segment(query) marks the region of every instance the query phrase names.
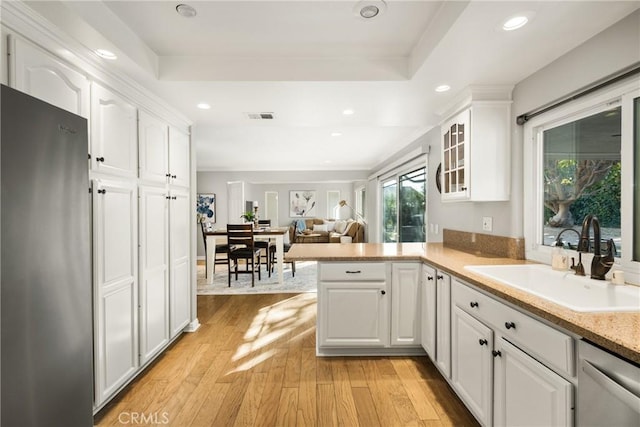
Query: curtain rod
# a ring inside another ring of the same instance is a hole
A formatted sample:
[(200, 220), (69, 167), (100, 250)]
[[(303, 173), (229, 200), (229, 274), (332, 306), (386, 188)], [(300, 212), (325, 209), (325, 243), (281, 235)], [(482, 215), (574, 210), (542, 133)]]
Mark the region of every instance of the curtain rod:
[(516, 121), (517, 125), (522, 125), (532, 118), (570, 102), (594, 92), (605, 87), (623, 80), (637, 74), (640, 74), (640, 62), (636, 62), (636, 63), (602, 79), (589, 86), (584, 87), (574, 92), (563, 99), (558, 100), (544, 106), (521, 115), (517, 116)]

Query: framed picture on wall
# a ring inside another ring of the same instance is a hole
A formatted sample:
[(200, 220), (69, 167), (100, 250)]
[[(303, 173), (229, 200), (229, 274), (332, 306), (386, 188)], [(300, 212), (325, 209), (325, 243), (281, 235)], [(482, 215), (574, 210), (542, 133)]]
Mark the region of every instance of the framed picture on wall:
[(198, 223), (204, 222), (215, 223), (216, 221), (216, 210), (215, 206), (216, 194), (197, 194), (197, 219)]
[(311, 216), (313, 215), (313, 211), (316, 205), (316, 191), (293, 190), (295, 191), (290, 191), (290, 217), (300, 217)]

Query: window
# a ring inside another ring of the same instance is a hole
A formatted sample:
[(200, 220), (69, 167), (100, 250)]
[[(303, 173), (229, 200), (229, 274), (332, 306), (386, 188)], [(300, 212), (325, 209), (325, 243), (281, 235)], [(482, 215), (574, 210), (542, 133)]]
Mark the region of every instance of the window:
[[(608, 241), (614, 241), (616, 252), (616, 265), (612, 269), (623, 269), (630, 274), (630, 281), (635, 283), (640, 280), (638, 230), (640, 224), (637, 218), (640, 207), (638, 200), (638, 153), (634, 154), (633, 147), (638, 145), (640, 114), (639, 100), (638, 81), (590, 96), (534, 118), (525, 125), (524, 168), (525, 189), (524, 200), (524, 224), (527, 259), (550, 263), (550, 248), (561, 231), (565, 248), (576, 249), (584, 218), (588, 215), (596, 215), (601, 227), (601, 250), (606, 250)], [(589, 234), (593, 251), (593, 231)], [(568, 228), (576, 231), (562, 232)]]
[(598, 218), (601, 229), (601, 239), (605, 242), (613, 238), (619, 255), (621, 250), (621, 210), (621, 107), (617, 106), (556, 126), (541, 129), (543, 152), (543, 188), (544, 192), (543, 235), (543, 245), (552, 246), (561, 231), (570, 227), (578, 232), (563, 233), (562, 238), (572, 249), (577, 247), (583, 219), (588, 215), (593, 215)]
[(426, 200), (426, 181), (425, 168), (423, 167), (384, 181), (382, 185), (383, 203), (383, 242), (426, 242), (425, 224)]

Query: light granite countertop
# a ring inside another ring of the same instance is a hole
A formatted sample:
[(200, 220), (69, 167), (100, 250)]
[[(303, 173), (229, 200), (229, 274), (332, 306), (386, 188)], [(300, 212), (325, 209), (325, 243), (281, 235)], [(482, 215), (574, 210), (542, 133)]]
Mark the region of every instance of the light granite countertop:
[(635, 362), (640, 364), (640, 312), (615, 313), (611, 312), (597, 313), (576, 312), (546, 300), (481, 276), (464, 269), (468, 265), (497, 265), (530, 263), (527, 261), (468, 253), (446, 247), (439, 243), (410, 243), (398, 244), (392, 243), (378, 244), (374, 243), (344, 244), (294, 244), (286, 255), (286, 259), (292, 261), (318, 261), (322, 262), (349, 261), (422, 261), (453, 275), (525, 310)]

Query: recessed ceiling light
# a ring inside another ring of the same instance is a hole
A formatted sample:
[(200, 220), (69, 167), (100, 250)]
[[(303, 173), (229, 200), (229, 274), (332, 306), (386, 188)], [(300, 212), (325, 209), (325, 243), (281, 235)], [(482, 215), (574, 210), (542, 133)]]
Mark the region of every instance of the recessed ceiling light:
[(343, 111), (343, 115), (352, 115), (354, 114), (354, 110), (350, 109), (346, 109)]
[(211, 106), (207, 103), (202, 102), (202, 103), (197, 104), (197, 108), (205, 110), (207, 110), (211, 108)]
[(365, 20), (369, 20), (377, 17), (381, 15), (386, 9), (386, 4), (384, 0), (362, 0), (355, 5), (353, 9), (353, 13), (360, 18)]
[(197, 13), (196, 9), (191, 6), (187, 4), (177, 4), (176, 9), (177, 13), (186, 18), (190, 18), (194, 17), (198, 14)]
[(331, 133), (332, 138), (333, 137), (337, 137), (342, 136), (342, 133), (338, 132), (335, 132)]
[(435, 90), (437, 92), (445, 92), (450, 90), (451, 89), (449, 85), (444, 84), (436, 87)]
[(102, 58), (110, 60), (114, 60), (117, 59), (117, 55), (114, 53), (108, 50), (104, 49), (97, 49), (96, 48), (95, 53)]
[(516, 15), (511, 16), (504, 21), (501, 28), (505, 31), (512, 31), (521, 28), (527, 24), (533, 17), (534, 13), (532, 12), (523, 12)]

